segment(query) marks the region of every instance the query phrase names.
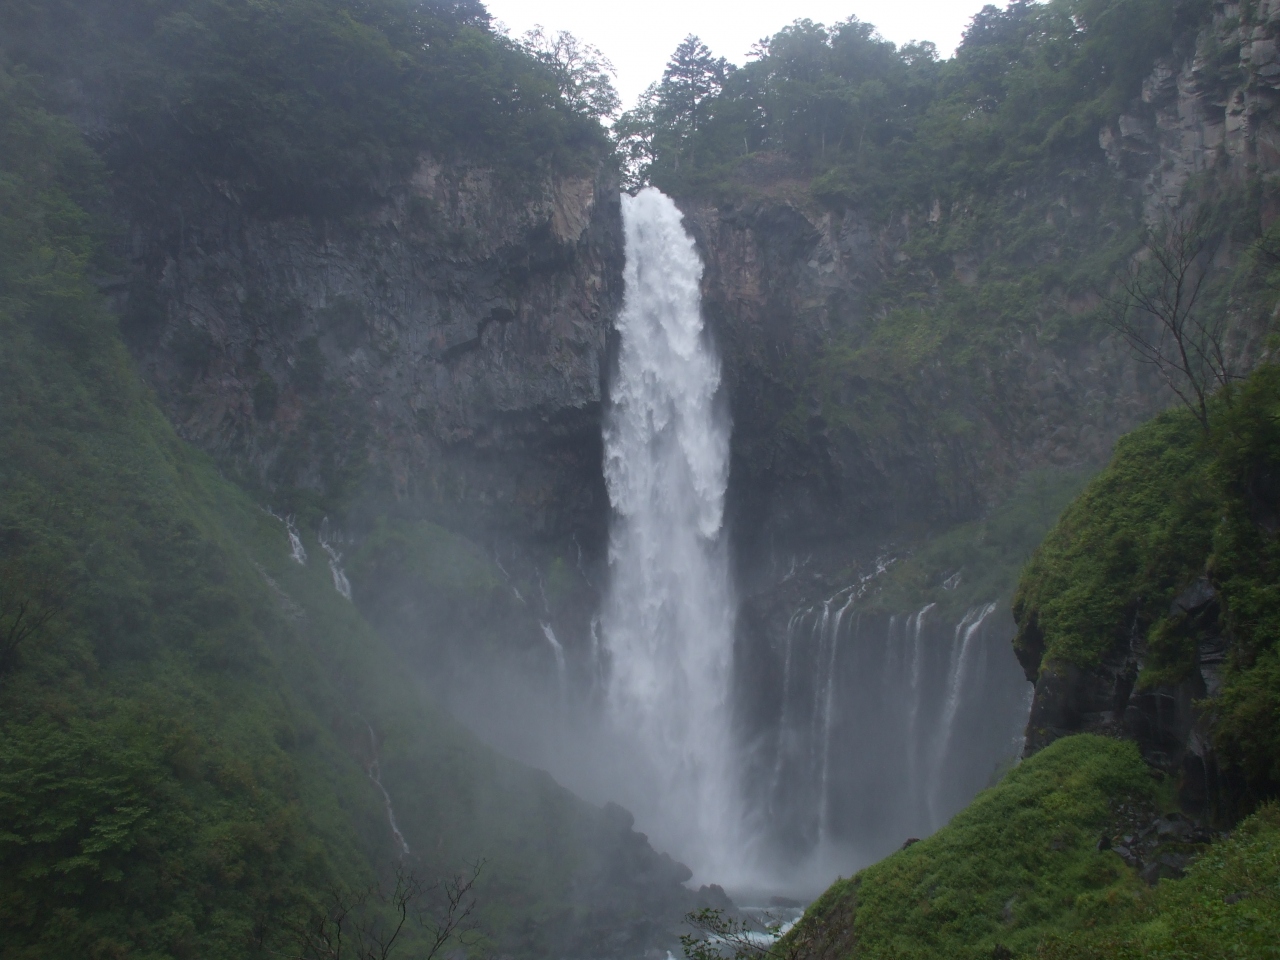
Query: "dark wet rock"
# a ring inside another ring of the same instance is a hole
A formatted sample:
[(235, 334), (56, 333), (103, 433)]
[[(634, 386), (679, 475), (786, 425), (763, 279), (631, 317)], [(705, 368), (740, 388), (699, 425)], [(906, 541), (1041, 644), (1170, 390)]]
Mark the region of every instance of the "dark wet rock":
[(697, 891), (695, 899), (697, 908), (719, 910), (727, 913), (736, 911), (736, 906), (723, 888), (717, 884), (702, 885)]
[(602, 537), (608, 508), (599, 471), (599, 422), (609, 331), (621, 297), (622, 239), (617, 187), (608, 174), (551, 177), (516, 191), (486, 171), (424, 157), (408, 179), (382, 186), (381, 201), (341, 218), (268, 216), (214, 190), (170, 198), (171, 220), (154, 213), (134, 218), (125, 257), (131, 269), (119, 303), (128, 340), (181, 434), (265, 487), (303, 487), (334, 495), (348, 474), (372, 476), (395, 496), (449, 511), (452, 519), (479, 527), (505, 527), (524, 537)]
[(1175, 598), (1171, 604), (1170, 615), (1199, 613), (1217, 599), (1217, 593), (1208, 578), (1203, 576), (1198, 578)]
[[(1225, 656), (1227, 642), (1216, 592), (1203, 576), (1178, 593), (1170, 608), (1178, 627), (1197, 639), (1197, 666), (1181, 682), (1142, 687), (1138, 683), (1146, 652), (1144, 631), (1133, 631), (1094, 666), (1084, 667), (1060, 661), (1034, 662), (1032, 653), (1018, 652), (1036, 686), (1023, 754), (1029, 756), (1061, 737), (1085, 731), (1134, 740), (1157, 774), (1175, 779), (1180, 806), (1192, 816), (1228, 822), (1234, 819), (1240, 806), (1240, 789), (1232, 772), (1224, 769), (1214, 751), (1204, 701), (1220, 688), (1220, 665)], [(1033, 624), (1022, 632), (1024, 642), (1036, 634)]]

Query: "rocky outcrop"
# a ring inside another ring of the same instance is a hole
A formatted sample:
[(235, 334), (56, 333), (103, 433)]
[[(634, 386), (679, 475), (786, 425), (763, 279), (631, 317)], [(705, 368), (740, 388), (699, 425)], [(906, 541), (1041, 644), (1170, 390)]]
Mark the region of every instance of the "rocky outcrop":
[(1179, 682), (1138, 685), (1147, 658), (1144, 632), (1137, 626), (1091, 669), (1052, 659), (1042, 664), (1043, 642), (1037, 643), (1034, 625), (1024, 629), (1018, 654), (1028, 679), (1035, 683), (1035, 695), (1026, 735), (1025, 756), (1029, 756), (1061, 737), (1085, 731), (1135, 740), (1147, 762), (1174, 780), (1182, 807), (1194, 816), (1230, 823), (1240, 814), (1238, 775), (1223, 769), (1213, 750), (1205, 701), (1220, 689), (1220, 671), (1229, 645), (1218, 595), (1208, 578), (1200, 577), (1175, 597), (1168, 612), (1177, 630), (1191, 639), (1196, 651), (1195, 668)]
[(600, 476), (599, 420), (608, 331), (621, 294), (621, 229), (616, 187), (607, 173), (558, 176), (515, 184), (483, 169), (448, 165), (424, 156), (409, 179), (384, 186), (381, 203), (344, 216), (270, 218), (249, 211), (228, 188), (216, 186), (175, 198), (167, 221), (133, 220), (127, 253), (132, 274), (118, 286), (129, 338), (181, 433), (268, 490), (303, 489), (320, 493), (328, 503), (349, 503), (353, 491), (370, 484), (477, 529), (503, 527), (527, 538), (601, 534), (607, 508)]
[[(1162, 62), (1144, 83), (1140, 101), (1100, 132), (1100, 143), (1113, 167), (1141, 183), (1149, 217), (1154, 218), (1177, 202), (1194, 175), (1213, 170), (1215, 177), (1243, 181), (1280, 168), (1280, 134), (1274, 109), (1280, 104), (1280, 3), (1270, 0), (1255, 2), (1215, 4), (1212, 25), (1200, 34), (1194, 55), (1183, 63)], [(1273, 199), (1264, 215), (1276, 216)]]

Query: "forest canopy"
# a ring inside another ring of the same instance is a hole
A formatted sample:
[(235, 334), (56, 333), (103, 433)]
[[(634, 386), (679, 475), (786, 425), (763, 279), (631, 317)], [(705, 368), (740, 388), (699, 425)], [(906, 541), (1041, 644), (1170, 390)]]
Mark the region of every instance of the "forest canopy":
[(711, 55), (691, 36), (672, 56), (664, 76), (618, 124), (618, 137), (634, 179), (678, 192), (717, 189), (747, 161), (762, 154), (784, 157), (792, 176), (815, 178), (814, 193), (831, 203), (861, 203), (887, 198), (919, 200), (946, 183), (959, 190), (981, 189), (1010, 176), (1032, 176), (1049, 162), (1067, 164), (1097, 150), (1097, 130), (1137, 93), (1157, 56), (1191, 45), (1211, 6), (1203, 0), (1016, 0), (1002, 10), (988, 4), (973, 19), (954, 58), (943, 61), (932, 43), (913, 43), (899, 47), (879, 36), (873, 25), (851, 18), (828, 27), (802, 18), (756, 46), (746, 66), (736, 69)]
[(140, 201), (182, 187), (193, 177), (262, 207), (291, 211), (333, 208), (370, 194), (426, 150), (445, 156), (483, 157), (485, 165), (521, 174), (580, 164), (608, 148), (594, 109), (599, 100), (568, 101), (554, 64), (494, 30), (484, 6), (475, 0), (121, 0), (0, 0), (0, 20), (6, 24), (0, 54), (12, 66), (40, 76), (55, 93), (51, 107), (81, 117), (116, 178)]

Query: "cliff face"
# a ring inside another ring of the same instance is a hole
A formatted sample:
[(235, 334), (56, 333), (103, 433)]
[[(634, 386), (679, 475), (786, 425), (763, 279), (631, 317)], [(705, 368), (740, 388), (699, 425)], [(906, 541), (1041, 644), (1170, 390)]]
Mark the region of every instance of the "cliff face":
[[(743, 662), (779, 663), (795, 611), (829, 604), (837, 593), (938, 534), (985, 515), (1030, 473), (1096, 468), (1121, 436), (1171, 400), (1121, 343), (1090, 319), (1116, 262), (1081, 280), (1070, 268), (1120, 232), (1136, 233), (1198, 175), (1251, 184), (1280, 163), (1273, 109), (1280, 100), (1280, 3), (1256, 5), (1222, 4), (1189, 63), (1158, 67), (1129, 111), (1100, 132), (1097, 156), (1062, 180), (902, 211), (889, 220), (818, 205), (784, 159), (762, 153), (741, 169), (739, 199), (678, 198), (705, 260), (704, 311), (722, 358), (734, 429), (728, 522), (746, 605), (771, 625), (739, 636)], [(514, 186), (481, 169), (447, 165), (425, 156), (408, 180), (383, 186), (381, 203), (348, 217), (269, 218), (253, 213), (219, 185), (177, 199), (167, 220), (134, 221), (125, 253), (132, 272), (117, 286), (131, 342), (180, 432), (270, 491), (319, 512), (370, 494), (434, 520), (506, 544), (550, 544), (559, 554), (486, 580), (483, 602), (459, 601), (457, 644), (487, 632), (520, 637), (520, 679), (556, 668), (544, 636), (553, 627), (585, 689), (595, 681), (588, 659), (608, 510), (601, 474), (600, 422), (612, 319), (620, 303), (623, 253), (616, 186), (605, 173)], [(1038, 687), (1036, 711), (1068, 719), (1043, 726), (1068, 733), (1116, 690), (1111, 678)], [(375, 596), (385, 629), (416, 645), (440, 614), (424, 590), (389, 590)], [(748, 690), (755, 706), (786, 701), (786, 689)], [(922, 590), (974, 575), (956, 566)], [(930, 602), (923, 592), (896, 611), (901, 618)], [(959, 614), (937, 633), (959, 636)], [(1000, 233), (1014, 221), (1028, 225), (1020, 235)]]
[[(1152, 380), (1110, 336), (1054, 337), (1029, 328), (1000, 330), (998, 341), (960, 370), (944, 355), (927, 357), (889, 384), (854, 366), (842, 371), (844, 343), (868, 339), (885, 313), (886, 290), (906, 277), (924, 284), (931, 298), (945, 298), (949, 282), (972, 288), (979, 281), (964, 273), (983, 253), (957, 256), (956, 277), (937, 276), (935, 264), (913, 262), (905, 248), (914, 233), (935, 229), (926, 215), (877, 230), (854, 211), (835, 215), (779, 195), (721, 208), (697, 204), (687, 216), (707, 260), (703, 305), (724, 359), (734, 424), (730, 511), (742, 567), (750, 581), (786, 572), (792, 556), (827, 555), (827, 567), (869, 561), (889, 543), (903, 543), (980, 515), (1004, 497), (1015, 478), (1035, 469), (1100, 462), (1118, 435), (1149, 416), (1164, 402)], [(1076, 314), (1096, 304), (1087, 299), (1066, 306)]]
[[(1221, 692), (1223, 666), (1232, 643), (1222, 597), (1211, 578), (1197, 575), (1198, 568), (1181, 582), (1164, 615), (1186, 634), (1192, 661), (1182, 678), (1168, 682), (1140, 682), (1140, 675), (1154, 664), (1147, 634), (1151, 616), (1132, 612), (1131, 621), (1117, 627), (1117, 640), (1094, 661), (1082, 665), (1053, 655), (1030, 612), (1019, 638), (1019, 656), (1036, 689), (1026, 745), (1028, 755), (1061, 737), (1083, 731), (1099, 731), (1136, 740), (1148, 761), (1176, 779), (1184, 806), (1199, 814), (1229, 821), (1237, 815), (1246, 786), (1239, 769), (1223, 769), (1223, 759), (1214, 746), (1210, 713), (1203, 705)], [(1278, 209), (1267, 185), (1280, 165), (1280, 135), (1275, 108), (1280, 104), (1280, 67), (1276, 45), (1280, 34), (1280, 4), (1265, 0), (1257, 4), (1219, 4), (1212, 28), (1201, 35), (1195, 57), (1180, 65), (1161, 65), (1144, 84), (1142, 98), (1117, 124), (1103, 129), (1099, 140), (1113, 168), (1132, 178), (1143, 192), (1147, 216), (1154, 219), (1178, 202), (1195, 176), (1234, 188), (1261, 191), (1263, 227), (1274, 221)], [(1255, 330), (1245, 329), (1238, 348), (1249, 357), (1263, 356)], [(1187, 544), (1193, 566), (1203, 562)]]
[(561, 537), (588, 530), (598, 537), (607, 508), (599, 472), (599, 416), (607, 333), (621, 294), (620, 217), (616, 189), (606, 175), (552, 178), (532, 185), (503, 182), (485, 170), (444, 165), (425, 156), (407, 182), (386, 185), (380, 205), (340, 218), (267, 218), (248, 211), (229, 190), (217, 189), (176, 199), (167, 222), (134, 221), (127, 253), (132, 272), (124, 306), (127, 333), (181, 434), (269, 489), (308, 490), (333, 504), (370, 485), (479, 529), (505, 527), (524, 537)]
[(1140, 100), (1115, 122), (1100, 130), (1099, 142), (1112, 166), (1140, 186), (1151, 218), (1178, 202), (1195, 175), (1208, 173), (1216, 180), (1239, 183), (1265, 175), (1280, 165), (1280, 132), (1275, 121), (1275, 109), (1280, 103), (1280, 5), (1271, 0), (1216, 4), (1212, 24), (1199, 36), (1195, 55), (1184, 63), (1161, 62), (1144, 83)]

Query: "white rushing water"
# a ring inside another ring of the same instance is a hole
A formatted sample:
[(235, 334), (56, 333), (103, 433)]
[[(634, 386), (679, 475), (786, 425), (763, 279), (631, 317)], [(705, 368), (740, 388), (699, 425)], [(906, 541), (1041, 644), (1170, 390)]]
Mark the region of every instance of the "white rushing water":
[(328, 531), (327, 517), (322, 524), (318, 539), (319, 544), (327, 556), (335, 590), (343, 597), (348, 600), (352, 600), (352, 593), (349, 580), (341, 565), (342, 555), (330, 541)]
[(604, 432), (605, 476), (615, 517), (610, 536), (611, 580), (600, 622), (609, 664), (606, 702), (617, 732), (632, 742), (649, 799), (631, 797), (641, 824), (661, 846), (680, 856), (702, 877), (723, 880), (735, 872), (741, 817), (733, 770), (729, 715), (733, 606), (722, 527), (729, 454), (729, 426), (716, 401), (721, 367), (705, 336), (700, 307), (701, 262), (673, 201), (652, 188), (622, 199), (626, 247), (625, 302), (618, 321), (619, 355)]

